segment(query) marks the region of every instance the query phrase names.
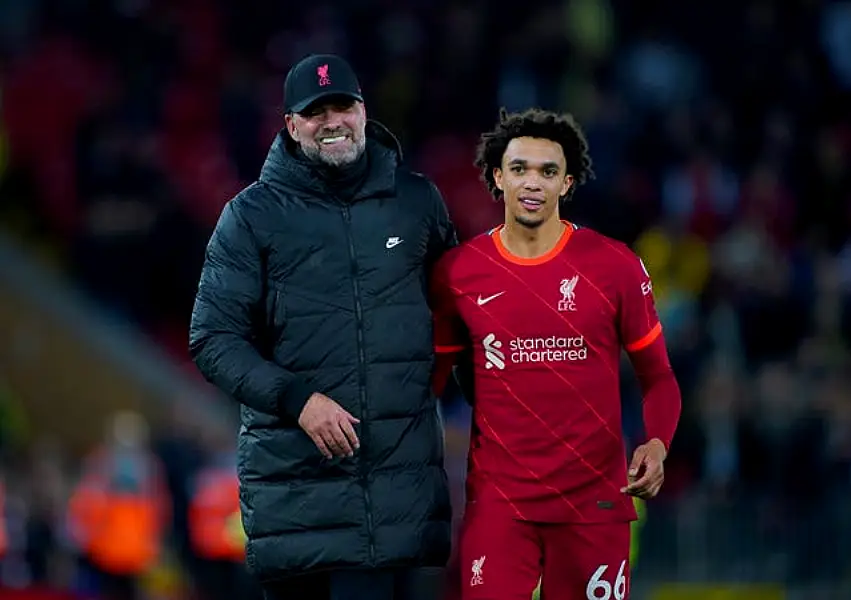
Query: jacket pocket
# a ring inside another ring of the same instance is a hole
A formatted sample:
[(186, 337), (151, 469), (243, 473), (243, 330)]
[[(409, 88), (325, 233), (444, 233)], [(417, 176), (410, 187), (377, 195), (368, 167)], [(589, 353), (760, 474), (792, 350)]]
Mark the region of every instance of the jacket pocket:
[(255, 337), (258, 347), (267, 358), (274, 356), (275, 349), (279, 343), (285, 321), (283, 293), (275, 289), (269, 289), (265, 297), (262, 314), (258, 314), (255, 329)]
[(267, 302), (266, 313), (266, 325), (269, 331), (273, 332), (273, 343), (277, 343), (280, 335), (284, 328), (286, 320), (286, 309), (285, 300), (282, 290), (273, 289)]

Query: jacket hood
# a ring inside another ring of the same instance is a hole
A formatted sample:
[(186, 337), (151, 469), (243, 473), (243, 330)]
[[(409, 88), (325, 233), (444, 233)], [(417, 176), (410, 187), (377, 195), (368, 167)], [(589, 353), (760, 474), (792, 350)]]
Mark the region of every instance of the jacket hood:
[[(320, 167), (304, 159), (297, 151), (298, 146), (289, 135), (285, 128), (277, 133), (268, 153), (260, 174), (259, 181), (282, 193), (313, 197), (333, 197), (333, 189), (319, 173)], [(395, 189), (395, 170), (403, 161), (402, 149), (398, 139), (383, 125), (376, 121), (368, 120), (366, 126), (366, 151), (368, 163), (368, 172), (359, 190), (353, 191), (352, 197), (353, 201), (363, 198), (391, 194)]]

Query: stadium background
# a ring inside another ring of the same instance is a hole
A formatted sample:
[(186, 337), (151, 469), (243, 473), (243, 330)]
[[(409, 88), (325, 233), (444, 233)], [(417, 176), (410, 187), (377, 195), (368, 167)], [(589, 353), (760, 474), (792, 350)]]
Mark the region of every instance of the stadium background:
[[(261, 0), (0, 0), (0, 439), (10, 545), (0, 566), (1, 597), (44, 598), (50, 591), (97, 593), (85, 580), (65, 518), (69, 494), (78, 481), (81, 461), (99, 442), (117, 410), (139, 411), (150, 423), (151, 449), (165, 465), (176, 517), (162, 565), (144, 579), (152, 598), (190, 598), (185, 508), (197, 468), (231, 442), (235, 410), (199, 379), (186, 354), (187, 323), (205, 243), (224, 201), (255, 176), (278, 127), (283, 73), (308, 51), (347, 55), (361, 76), (369, 113), (401, 137), (409, 162), (436, 180), (465, 239), (498, 222), (502, 211), (486, 194), (471, 164), (476, 135), (491, 126), (501, 105), (513, 109), (535, 105), (574, 112), (587, 131), (598, 176), (568, 208), (568, 217), (633, 245), (651, 271), (670, 350), (684, 393), (684, 419), (672, 449), (663, 496), (649, 506), (642, 531), (633, 591), (642, 599), (806, 598), (816, 600), (851, 597), (851, 364), (851, 1), (702, 1), (552, 0), (515, 3), (408, 0), (277, 2)], [(449, 464), (459, 508), (469, 412), (451, 393), (445, 402)], [(640, 427), (635, 385), (624, 378), (625, 428), (634, 440)], [(468, 566), (456, 564), (454, 577), (467, 578)]]

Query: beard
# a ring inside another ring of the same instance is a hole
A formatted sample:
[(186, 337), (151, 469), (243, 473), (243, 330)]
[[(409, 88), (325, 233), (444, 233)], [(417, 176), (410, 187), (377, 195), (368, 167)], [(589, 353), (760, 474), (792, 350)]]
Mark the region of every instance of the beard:
[[(353, 132), (323, 132), (308, 143), (301, 143), (302, 151), (308, 159), (330, 167), (339, 168), (356, 162), (364, 152), (366, 141), (364, 134), (357, 135)], [(318, 141), (321, 137), (330, 136), (337, 134), (346, 134), (351, 137), (340, 145), (344, 147), (325, 148), (322, 143)]]
[(520, 214), (521, 215), (515, 215), (514, 219), (516, 223), (520, 225), (529, 229), (536, 229), (542, 225), (546, 220), (546, 218), (537, 216), (532, 216)]

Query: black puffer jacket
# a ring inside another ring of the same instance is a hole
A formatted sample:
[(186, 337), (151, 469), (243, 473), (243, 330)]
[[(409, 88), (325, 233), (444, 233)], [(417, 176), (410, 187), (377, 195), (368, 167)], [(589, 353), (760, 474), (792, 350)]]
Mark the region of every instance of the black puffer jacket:
[[(298, 158), (286, 133), (278, 134), (258, 180), (226, 205), (210, 241), (192, 316), (190, 349), (197, 366), (207, 379), (242, 404), (238, 449), (242, 518), (248, 536), (247, 564), (264, 581), (329, 568), (444, 565), (449, 555), (451, 510), (443, 461), (443, 434), (430, 384), (433, 355), (431, 319), (426, 297), (427, 272), (431, 265), (456, 239), (439, 191), (425, 178), (404, 168), (395, 137), (372, 121), (367, 126), (368, 171), (344, 199), (309, 164)], [(329, 396), (362, 421), (356, 428), (362, 446), (353, 458), (325, 460), (296, 422), (304, 404), (314, 390)]]

